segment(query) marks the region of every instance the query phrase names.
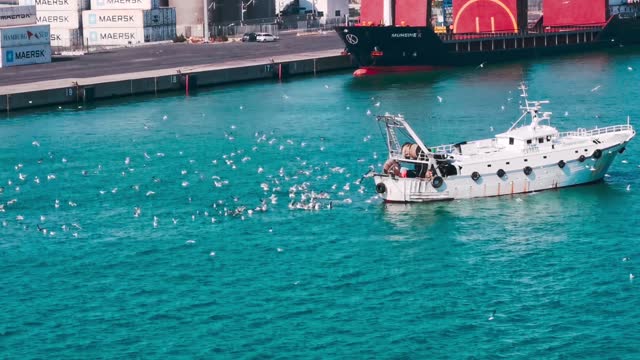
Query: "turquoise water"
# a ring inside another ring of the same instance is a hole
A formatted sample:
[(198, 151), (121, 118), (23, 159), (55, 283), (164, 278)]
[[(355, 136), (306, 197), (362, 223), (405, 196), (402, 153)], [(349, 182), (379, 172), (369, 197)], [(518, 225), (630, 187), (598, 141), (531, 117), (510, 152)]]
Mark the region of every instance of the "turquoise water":
[[(527, 79), (532, 98), (550, 98), (556, 126), (562, 130), (616, 124), (640, 118), (640, 58), (632, 52), (546, 59), (528, 63), (409, 76), (356, 79), (345, 73), (280, 83), (255, 83), (207, 90), (190, 97), (177, 96), (17, 115), (0, 122), (1, 202), (5, 204), (0, 216), (0, 357), (10, 359), (37, 358), (413, 358), (637, 358), (640, 349), (638, 280), (630, 280), (630, 274), (640, 273), (638, 216), (640, 148), (635, 141), (614, 163), (604, 183), (528, 195), (430, 204), (385, 206), (375, 195), (370, 178), (359, 184), (360, 175), (384, 161), (384, 142), (371, 113), (403, 112), (427, 142), (434, 145), (484, 137), (507, 129), (518, 115), (518, 83)], [(318, 210), (289, 209), (313, 191), (322, 196)]]

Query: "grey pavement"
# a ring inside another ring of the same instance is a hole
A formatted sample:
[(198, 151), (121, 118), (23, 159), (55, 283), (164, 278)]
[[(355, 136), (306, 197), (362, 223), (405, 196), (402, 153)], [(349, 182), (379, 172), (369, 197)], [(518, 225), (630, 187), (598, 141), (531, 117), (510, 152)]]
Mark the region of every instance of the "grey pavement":
[(315, 34), (300, 36), (293, 34), (283, 34), (279, 41), (271, 43), (248, 43), (236, 42), (205, 44), (197, 44), (177, 43), (149, 45), (110, 50), (78, 56), (57, 56), (53, 63), (5, 68), (0, 69), (0, 86), (6, 87), (12, 85), (72, 78), (87, 78), (128, 73), (205, 65), (228, 64), (235, 61), (266, 60), (273, 58), (277, 61), (279, 56), (330, 50), (340, 51), (344, 46), (338, 36), (333, 31), (322, 34)]

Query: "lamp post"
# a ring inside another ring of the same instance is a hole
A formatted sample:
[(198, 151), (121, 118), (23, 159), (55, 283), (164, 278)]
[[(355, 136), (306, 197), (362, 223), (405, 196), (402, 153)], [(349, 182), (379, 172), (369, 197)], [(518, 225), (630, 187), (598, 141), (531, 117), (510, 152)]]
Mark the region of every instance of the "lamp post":
[(241, 11), (241, 25), (244, 25), (244, 13), (247, 11), (247, 7), (253, 3), (254, 3), (255, 0), (251, 0), (246, 3), (243, 2), (245, 1), (240, 1)]
[(204, 38), (206, 42), (209, 38), (209, 23), (208, 10), (209, 12), (208, 0), (203, 0), (204, 10)]

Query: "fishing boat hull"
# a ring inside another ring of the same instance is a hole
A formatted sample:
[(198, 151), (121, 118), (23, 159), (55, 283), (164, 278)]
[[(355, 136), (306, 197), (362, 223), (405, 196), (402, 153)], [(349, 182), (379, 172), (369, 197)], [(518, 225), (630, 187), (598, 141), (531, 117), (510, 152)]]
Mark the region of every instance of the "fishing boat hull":
[[(477, 181), (468, 175), (458, 175), (445, 178), (439, 187), (434, 187), (433, 181), (423, 178), (405, 178), (388, 174), (377, 174), (373, 176), (376, 186), (376, 190), (385, 201), (402, 203), (439, 201), (513, 195), (547, 190), (592, 183), (602, 180), (618, 154), (623, 152), (629, 139), (618, 144), (601, 150), (599, 159), (592, 156), (570, 160), (566, 160), (551, 162), (542, 165), (531, 167), (531, 172), (527, 175), (523, 169), (506, 170), (504, 176), (500, 177), (494, 172), (484, 172)], [(563, 161), (563, 167), (559, 166), (559, 161)]]

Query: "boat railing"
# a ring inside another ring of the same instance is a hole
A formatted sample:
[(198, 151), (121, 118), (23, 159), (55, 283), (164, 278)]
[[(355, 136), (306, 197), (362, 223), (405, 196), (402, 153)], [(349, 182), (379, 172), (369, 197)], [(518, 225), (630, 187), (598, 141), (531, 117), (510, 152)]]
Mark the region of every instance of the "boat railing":
[[(525, 32), (521, 31), (517, 32), (509, 31), (503, 32), (483, 32), (461, 33), (440, 33), (436, 34), (444, 41), (467, 40), (481, 40), (487, 38), (491, 39), (502, 38), (513, 38), (537, 36), (541, 35), (541, 33), (533, 32)], [(573, 25), (569, 26), (565, 26), (543, 27), (543, 34), (549, 34), (573, 32), (597, 31), (602, 30), (602, 26), (585, 25)]]
[(589, 130), (582, 128), (578, 129), (574, 131), (562, 132), (557, 135), (561, 138), (566, 137), (585, 137), (599, 135), (608, 133), (612, 133), (626, 131), (632, 131), (633, 129), (632, 125), (615, 125), (601, 128), (596, 128)]
[(455, 148), (455, 144), (449, 144), (445, 145), (442, 145), (434, 147), (431, 147), (429, 148), (432, 153), (449, 153), (453, 152)]

